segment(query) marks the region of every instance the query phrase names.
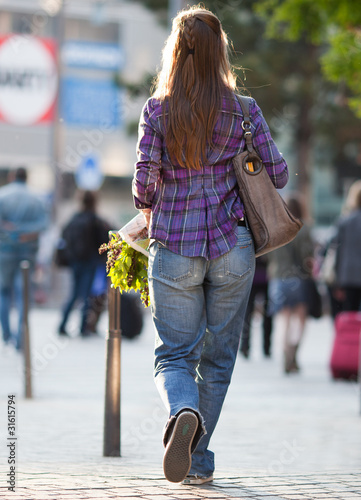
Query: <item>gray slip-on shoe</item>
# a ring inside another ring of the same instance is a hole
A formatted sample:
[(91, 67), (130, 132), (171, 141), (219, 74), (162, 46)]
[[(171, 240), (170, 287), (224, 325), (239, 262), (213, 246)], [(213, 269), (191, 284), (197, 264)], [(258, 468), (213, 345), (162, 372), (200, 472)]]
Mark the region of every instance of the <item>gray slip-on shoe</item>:
[(198, 417), (192, 411), (182, 411), (177, 417), (174, 425), (172, 434), (166, 445), (163, 461), (163, 468), (166, 479), (171, 482), (178, 483), (184, 480), (191, 468), (191, 449), (194, 437), (198, 427)]

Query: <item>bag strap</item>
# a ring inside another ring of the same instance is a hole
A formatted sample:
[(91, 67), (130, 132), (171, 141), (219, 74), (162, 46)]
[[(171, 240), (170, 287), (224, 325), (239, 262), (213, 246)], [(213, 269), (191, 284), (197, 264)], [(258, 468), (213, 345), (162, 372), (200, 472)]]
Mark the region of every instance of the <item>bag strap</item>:
[(250, 114), (249, 110), (251, 98), (249, 97), (243, 96), (236, 94), (236, 97), (242, 109), (243, 115), (242, 128), (244, 132), (246, 147), (249, 153), (253, 153), (254, 149), (253, 148), (252, 138), (251, 125)]

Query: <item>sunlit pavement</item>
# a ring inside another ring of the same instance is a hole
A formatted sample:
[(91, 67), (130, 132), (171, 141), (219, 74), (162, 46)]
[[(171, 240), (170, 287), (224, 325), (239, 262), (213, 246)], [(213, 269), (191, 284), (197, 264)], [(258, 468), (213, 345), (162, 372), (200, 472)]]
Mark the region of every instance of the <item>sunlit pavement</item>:
[[(1, 446), (0, 453), (0, 498), (13, 499), (59, 500), (123, 498), (162, 499), (224, 499), (228, 498), (273, 500), (274, 499), (361, 499), (361, 437), (360, 390), (356, 383), (332, 381), (328, 366), (333, 337), (332, 321), (327, 317), (309, 322), (300, 354), (301, 374), (286, 376), (282, 372), (280, 325), (275, 325), (272, 359), (264, 359), (261, 353), (259, 317), (255, 317), (253, 325), (253, 342), (250, 360), (238, 358), (231, 385), (211, 447), (216, 454), (215, 480), (212, 485), (196, 487), (167, 483), (162, 472), (162, 429), (167, 417), (152, 380), (153, 347), (153, 328), (147, 312), (143, 334), (134, 341), (122, 341), (121, 457), (106, 458), (102, 457), (105, 371), (105, 335), (108, 318), (102, 317), (98, 336), (87, 339), (76, 337), (77, 310), (71, 317), (74, 337), (68, 339), (56, 336), (60, 312), (46, 309), (36, 309), (31, 312), (30, 323), (33, 377), (33, 399), (24, 399), (23, 358), (11, 348), (0, 346), (0, 392), (1, 400), (0, 423)], [(16, 479), (15, 492), (8, 490), (9, 458), (7, 416), (7, 395), (16, 394)]]

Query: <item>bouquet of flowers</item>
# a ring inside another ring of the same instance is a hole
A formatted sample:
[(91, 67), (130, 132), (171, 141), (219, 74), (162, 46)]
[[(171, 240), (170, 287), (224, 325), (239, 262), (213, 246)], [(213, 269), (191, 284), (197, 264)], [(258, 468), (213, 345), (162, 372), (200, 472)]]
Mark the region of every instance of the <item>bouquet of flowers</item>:
[(119, 289), (121, 293), (132, 290), (139, 291), (141, 299), (145, 307), (149, 307), (149, 294), (147, 270), (148, 264), (148, 250), (149, 243), (148, 232), (143, 214), (141, 212), (116, 233), (111, 233), (111, 240), (107, 243), (102, 244), (99, 249), (99, 253), (103, 253), (107, 250), (107, 260), (106, 269), (109, 277), (111, 278), (112, 286)]

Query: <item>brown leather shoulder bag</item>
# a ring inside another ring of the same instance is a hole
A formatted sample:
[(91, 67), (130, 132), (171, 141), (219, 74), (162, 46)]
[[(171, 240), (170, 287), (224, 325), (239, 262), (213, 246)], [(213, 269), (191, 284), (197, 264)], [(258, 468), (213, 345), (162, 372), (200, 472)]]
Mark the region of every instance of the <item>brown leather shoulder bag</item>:
[(259, 157), (253, 147), (250, 116), (249, 111), (250, 98), (237, 95), (238, 100), (242, 108), (244, 119), (242, 125), (244, 131), (246, 146), (245, 151), (234, 157), (233, 164), (239, 188), (240, 197), (244, 205), (246, 218), (253, 236), (256, 257), (265, 254), (282, 246), (293, 240), (303, 225), (302, 221), (292, 215), (285, 202), (277, 191)]

